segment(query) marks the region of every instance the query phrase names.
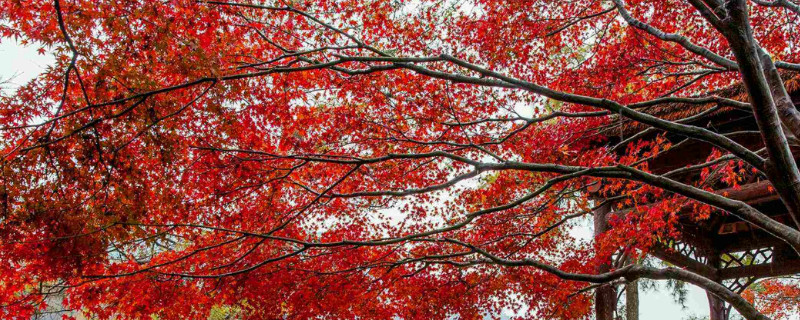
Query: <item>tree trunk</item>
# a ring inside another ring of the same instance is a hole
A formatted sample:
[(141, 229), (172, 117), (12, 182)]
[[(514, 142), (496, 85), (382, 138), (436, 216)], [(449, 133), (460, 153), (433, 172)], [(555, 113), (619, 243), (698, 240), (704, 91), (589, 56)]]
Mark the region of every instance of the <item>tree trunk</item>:
[(754, 115), (766, 147), (769, 158), (765, 172), (786, 206), (796, 226), (800, 226), (800, 173), (783, 131), (783, 126), (772, 92), (774, 88), (780, 95), (781, 87), (770, 88), (765, 70), (771, 68), (763, 65), (761, 56), (764, 51), (758, 45), (753, 37), (747, 10), (747, 3), (741, 0), (726, 2), (726, 8), (729, 15), (729, 22), (724, 31), (725, 36), (730, 44), (739, 67), (741, 76), (749, 95)]
[(787, 138), (797, 140), (800, 135), (800, 112), (793, 103), (785, 87), (783, 80), (774, 64), (770, 56), (763, 48), (759, 50), (759, 57), (777, 109), (779, 116), (791, 135), (787, 134)]

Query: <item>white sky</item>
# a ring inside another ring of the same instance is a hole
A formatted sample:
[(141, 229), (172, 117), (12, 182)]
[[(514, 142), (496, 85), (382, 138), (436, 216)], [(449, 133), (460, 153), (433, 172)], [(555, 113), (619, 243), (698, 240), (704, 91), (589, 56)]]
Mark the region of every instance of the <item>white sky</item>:
[(23, 47), (14, 41), (14, 39), (0, 39), (0, 81), (10, 80), (10, 83), (3, 85), (3, 90), (15, 89), (37, 75), (54, 60), (48, 55), (42, 55), (37, 52), (39, 46), (33, 46)]
[[(33, 78), (52, 62), (52, 58), (48, 55), (42, 55), (37, 52), (38, 46), (31, 46), (23, 47), (12, 39), (0, 39), (0, 80), (12, 79), (9, 84), (3, 86), (4, 90), (12, 90)], [(705, 292), (693, 286), (688, 286), (689, 290), (685, 310), (666, 292), (646, 292), (640, 291), (640, 319), (647, 320), (662, 320), (687, 319), (694, 316), (701, 318), (708, 317), (708, 305)], [(578, 235), (591, 235), (590, 223), (586, 222), (582, 230), (576, 230)]]

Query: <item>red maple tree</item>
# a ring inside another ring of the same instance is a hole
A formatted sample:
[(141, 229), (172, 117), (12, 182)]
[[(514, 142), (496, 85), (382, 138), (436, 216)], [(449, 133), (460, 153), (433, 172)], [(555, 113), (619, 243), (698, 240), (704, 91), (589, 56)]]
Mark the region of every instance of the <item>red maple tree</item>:
[[(14, 0), (0, 2), (0, 36), (52, 51), (56, 63), (0, 101), (0, 315), (24, 320), (55, 305), (99, 318), (166, 319), (204, 318), (217, 311), (248, 318), (483, 318), (507, 310), (549, 318), (580, 319), (591, 314), (594, 291), (642, 278), (689, 281), (720, 298), (749, 320), (785, 316), (781, 311), (798, 300), (764, 298), (798, 290), (795, 284), (775, 279), (742, 296), (709, 278), (680, 268), (612, 264), (609, 259), (639, 260), (660, 239), (680, 236), (676, 211), (690, 201), (697, 220), (723, 209), (800, 250), (800, 173), (789, 144), (800, 136), (800, 117), (783, 84), (787, 73), (800, 71), (797, 24), (800, 8), (793, 0), (431, 1), (274, 0), (265, 4), (186, 0), (154, 1)], [(701, 180), (686, 182), (649, 171), (648, 160), (674, 145), (663, 134), (612, 145), (601, 130), (623, 120), (716, 147), (706, 163), (680, 170), (700, 171), (725, 163), (725, 181), (734, 186), (742, 175), (755, 173), (774, 186), (792, 219), (779, 222), (746, 203), (710, 191)], [(750, 110), (765, 148), (755, 151), (709, 128), (650, 115), (641, 109), (674, 102)], [(570, 232), (577, 219), (610, 202), (633, 209), (590, 243), (576, 242)], [(738, 82), (746, 87), (746, 101), (704, 94)]]

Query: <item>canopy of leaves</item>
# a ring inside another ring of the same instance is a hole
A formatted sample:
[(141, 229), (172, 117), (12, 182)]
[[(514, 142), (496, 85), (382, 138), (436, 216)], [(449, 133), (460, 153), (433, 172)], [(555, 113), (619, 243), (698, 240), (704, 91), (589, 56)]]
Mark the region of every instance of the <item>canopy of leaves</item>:
[[(12, 0), (0, 2), (0, 37), (47, 49), (56, 59), (43, 73), (0, 100), (0, 318), (27, 319), (55, 305), (97, 318), (166, 319), (242, 317), (296, 319), (310, 318), (415, 319), (445, 318), (482, 319), (508, 311), (520, 316), (572, 319), (589, 318), (592, 300), (587, 283), (563, 280), (538, 268), (497, 266), (481, 252), (510, 260), (531, 259), (574, 273), (593, 273), (617, 251), (641, 256), (658, 237), (678, 237), (675, 211), (686, 200), (650, 186), (619, 179), (590, 177), (583, 169), (623, 164), (647, 171), (645, 158), (671, 147), (663, 137), (631, 144), (620, 154), (603, 147), (606, 138), (597, 130), (613, 124), (610, 112), (584, 105), (559, 102), (528, 91), (509, 88), (470, 67), (477, 66), (548, 88), (630, 104), (669, 95), (691, 96), (733, 84), (739, 75), (699, 58), (677, 43), (661, 41), (623, 21), (613, 1), (465, 1), (363, 1), (359, 0), (269, 1), (264, 5), (187, 0), (156, 1)], [(725, 40), (684, 0), (629, 0), (628, 13), (668, 33), (679, 34), (728, 59), (734, 59)], [(755, 36), (775, 60), (800, 61), (796, 16), (789, 11), (753, 5), (751, 15)], [(668, 199), (611, 222), (614, 228), (593, 242), (578, 241), (569, 231), (598, 204), (589, 196), (628, 194), (619, 206), (636, 206), (656, 198)], [(727, 166), (730, 185), (749, 166)], [(697, 219), (707, 218), (709, 209), (697, 207)]]

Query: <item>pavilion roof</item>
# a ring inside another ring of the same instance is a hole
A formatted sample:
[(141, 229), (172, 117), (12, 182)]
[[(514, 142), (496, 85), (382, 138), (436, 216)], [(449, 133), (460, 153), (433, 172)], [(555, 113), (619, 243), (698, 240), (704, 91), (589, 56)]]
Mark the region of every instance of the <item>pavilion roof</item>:
[[(692, 116), (713, 108), (716, 104), (715, 103), (701, 104), (679, 103), (669, 103), (638, 109), (641, 111), (666, 120), (678, 120)], [(614, 119), (614, 124), (604, 130), (606, 135), (628, 137), (644, 130), (649, 126), (627, 119), (618, 119)], [(743, 102), (748, 102), (748, 96), (744, 86), (740, 81), (736, 84), (698, 96), (717, 96)], [(800, 93), (800, 73), (782, 73), (786, 89), (792, 96)], [(705, 116), (704, 119), (716, 118), (728, 116), (735, 114), (742, 114), (742, 110), (736, 108), (731, 107), (727, 108), (721, 108)]]

